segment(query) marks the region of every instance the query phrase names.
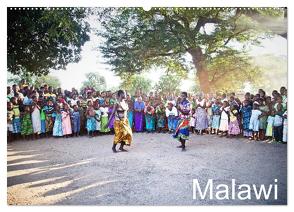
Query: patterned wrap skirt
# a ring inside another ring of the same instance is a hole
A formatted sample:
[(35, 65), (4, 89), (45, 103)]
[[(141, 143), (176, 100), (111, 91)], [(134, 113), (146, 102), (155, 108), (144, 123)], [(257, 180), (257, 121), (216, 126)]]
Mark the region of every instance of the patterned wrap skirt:
[(127, 145), (130, 146), (132, 141), (132, 130), (130, 126), (127, 118), (126, 118), (122, 120), (115, 120), (114, 123), (114, 130), (115, 134), (114, 139), (114, 144), (117, 144), (123, 142)]
[(175, 135), (174, 133), (173, 137), (179, 140), (181, 139), (182, 140), (188, 140), (189, 138), (189, 119), (187, 118), (183, 118), (185, 119), (180, 119), (178, 123), (178, 125), (175, 131)]

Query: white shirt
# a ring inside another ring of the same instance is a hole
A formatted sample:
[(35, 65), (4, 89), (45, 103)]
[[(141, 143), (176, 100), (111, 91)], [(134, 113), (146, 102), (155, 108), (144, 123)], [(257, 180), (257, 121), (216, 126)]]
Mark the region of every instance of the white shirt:
[(168, 117), (172, 115), (177, 116), (178, 116), (178, 112), (176, 108), (177, 107), (172, 107), (172, 110), (168, 110), (170, 109), (166, 108), (166, 117)]

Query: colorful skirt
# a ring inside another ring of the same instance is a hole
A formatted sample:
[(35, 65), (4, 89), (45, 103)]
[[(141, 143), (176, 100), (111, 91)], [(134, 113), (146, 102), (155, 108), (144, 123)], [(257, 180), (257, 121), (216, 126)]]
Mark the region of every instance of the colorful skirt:
[(218, 129), (220, 124), (220, 115), (213, 115), (212, 118), (212, 126), (211, 124), (212, 129)]
[(154, 131), (155, 129), (155, 117), (151, 115), (147, 114), (145, 116), (146, 130), (149, 131)]
[(157, 128), (164, 128), (165, 126), (165, 117), (163, 116), (158, 116), (157, 121)]
[(174, 133), (173, 137), (179, 140), (181, 139), (182, 140), (188, 140), (189, 138), (189, 119), (180, 119), (178, 123), (178, 125), (175, 131), (175, 135)]
[(96, 121), (94, 117), (89, 117), (91, 118), (87, 118), (87, 120), (86, 127), (88, 132), (93, 131), (97, 130), (96, 129)]
[(33, 128), (32, 121), (30, 115), (26, 115), (22, 118), (21, 123), (21, 135), (29, 135), (33, 134)]
[(197, 108), (196, 111), (196, 120), (195, 129), (198, 130), (203, 130), (208, 128), (208, 121), (207, 114), (205, 110), (206, 109), (201, 108)]
[(21, 131), (21, 122), (19, 117), (15, 117), (13, 120), (12, 125), (13, 123), (13, 133), (20, 133)]
[(174, 116), (169, 116), (168, 119), (168, 128), (171, 132), (171, 130), (174, 131), (176, 130), (178, 123), (178, 118)]
[(238, 120), (237, 119), (234, 121), (230, 121), (229, 123), (228, 130), (228, 134), (231, 135), (239, 135), (240, 133), (240, 129)]
[(107, 125), (108, 121), (108, 117), (104, 116), (104, 118), (102, 115), (101, 119), (100, 132), (106, 133), (111, 131), (110, 130), (110, 129)]
[(144, 113), (142, 112), (135, 112), (135, 120), (134, 118), (135, 126), (135, 130), (136, 132), (140, 132), (143, 131), (143, 127)]
[(128, 111), (127, 115), (129, 124), (132, 129), (133, 127), (133, 111)]
[(53, 136), (57, 136), (59, 137), (63, 136), (62, 122), (61, 115), (59, 117), (58, 115), (55, 119), (55, 120), (53, 128)]
[(41, 133), (46, 133), (46, 121), (45, 120), (41, 120)]
[(273, 135), (273, 126), (269, 124), (268, 124), (266, 129), (266, 133), (265, 136), (267, 136), (272, 137)]
[(46, 132), (51, 132), (53, 129), (53, 121), (51, 115), (49, 116), (46, 115), (46, 121), (45, 119), (46, 125), (45, 123), (46, 128)]
[(125, 119), (121, 120), (115, 120), (114, 123), (114, 130), (115, 134), (114, 139), (114, 144), (117, 144), (123, 142), (127, 145), (130, 146), (132, 141), (132, 129), (131, 129), (129, 124), (128, 119)]

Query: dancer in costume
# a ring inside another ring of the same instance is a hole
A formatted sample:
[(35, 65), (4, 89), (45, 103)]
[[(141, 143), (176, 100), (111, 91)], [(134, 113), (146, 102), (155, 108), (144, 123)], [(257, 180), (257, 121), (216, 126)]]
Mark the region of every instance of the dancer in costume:
[(128, 109), (128, 105), (125, 100), (126, 96), (125, 92), (123, 90), (119, 90), (117, 93), (117, 101), (114, 106), (108, 122), (108, 125), (113, 116), (115, 117), (114, 126), (114, 131), (115, 133), (113, 145), (112, 149), (115, 154), (117, 152), (116, 147), (116, 146), (119, 142), (120, 144), (119, 150), (125, 152), (124, 145), (130, 146), (132, 141), (132, 130), (129, 124), (127, 114)]
[(180, 100), (178, 109), (179, 111), (179, 115), (180, 119), (174, 135), (172, 136), (177, 139), (178, 139), (181, 144), (178, 148), (182, 148), (182, 151), (185, 151), (185, 143), (189, 138), (189, 118), (191, 107), (189, 100), (187, 100), (187, 92), (182, 92), (181, 95), (181, 100)]

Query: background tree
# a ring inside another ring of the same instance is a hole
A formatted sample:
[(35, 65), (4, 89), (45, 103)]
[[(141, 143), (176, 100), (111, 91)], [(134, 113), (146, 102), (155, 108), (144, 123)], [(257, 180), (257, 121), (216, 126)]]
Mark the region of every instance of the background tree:
[(68, 63), (77, 62), (80, 60), (80, 56), (81, 48), (85, 42), (89, 40), (89, 36), (90, 28), (85, 19), (87, 15), (87, 11), (81, 8), (75, 8), (71, 9), (65, 8), (60, 8), (56, 9), (50, 8), (42, 8), (26, 10), (14, 10), (14, 8), (8, 8), (7, 37), (7, 51), (8, 71), (14, 74), (19, 74), (24, 72), (39, 76), (48, 74), (50, 69), (64, 69)]
[(53, 88), (57, 88), (61, 86), (60, 80), (56, 77), (51, 75), (44, 75), (39, 77), (32, 75), (29, 73), (22, 73), (19, 75), (13, 75), (10, 73), (8, 73), (8, 77), (7, 81), (9, 85), (15, 84), (19, 84), (22, 79), (26, 80), (26, 81), (29, 85), (33, 85), (38, 88), (43, 85), (46, 84), (49, 86), (52, 86)]
[(122, 80), (120, 87), (128, 92), (133, 95), (134, 95), (136, 91), (140, 91), (144, 93), (149, 93), (152, 88), (152, 81), (141, 75), (132, 74), (126, 73), (121, 76)]
[(94, 88), (97, 91), (104, 91), (108, 88), (107, 87), (106, 81), (104, 76), (102, 76), (97, 72), (89, 72), (91, 73), (87, 73), (86, 76), (87, 80), (82, 83), (82, 85), (81, 90), (82, 90), (86, 87)]
[(255, 12), (255, 16), (249, 16), (247, 10), (236, 8), (199, 9), (179, 8), (153, 8), (149, 11), (145, 11), (141, 8), (127, 8), (121, 9), (111, 8), (99, 12), (99, 18), (102, 28), (98, 33), (105, 41), (100, 50), (110, 65), (112, 65), (114, 71), (118, 73), (129, 72), (137, 73), (149, 68), (151, 64), (166, 66), (171, 62), (185, 68), (190, 66), (185, 59), (188, 55), (192, 58), (191, 62), (197, 70), (196, 74), (201, 90), (205, 92), (209, 92), (211, 86), (208, 65), (218, 58), (219, 55), (226, 54), (242, 55), (246, 52), (244, 48), (237, 48), (231, 43), (252, 44), (259, 44), (259, 39), (270, 36), (271, 33), (269, 29), (265, 29), (255, 18), (264, 16), (284, 19), (284, 9), (277, 10), (271, 9), (261, 10), (252, 8), (251, 10)]
[(168, 74), (166, 75), (162, 75), (159, 79), (159, 81), (155, 84), (154, 88), (156, 92), (168, 94), (169, 93), (179, 93), (180, 89), (180, 83), (182, 78), (175, 74)]
[(54, 88), (59, 88), (61, 85), (60, 81), (57, 77), (49, 75), (44, 76), (36, 77), (35, 78), (33, 85), (38, 88), (43, 85), (46, 84), (49, 86), (52, 86)]

